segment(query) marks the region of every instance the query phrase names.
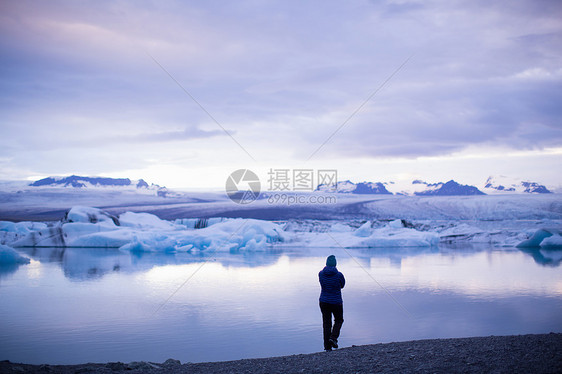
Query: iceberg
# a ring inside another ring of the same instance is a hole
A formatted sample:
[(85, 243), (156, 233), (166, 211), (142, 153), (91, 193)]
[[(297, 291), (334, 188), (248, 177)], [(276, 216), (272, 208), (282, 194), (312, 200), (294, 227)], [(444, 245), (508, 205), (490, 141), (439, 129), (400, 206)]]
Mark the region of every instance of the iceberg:
[(198, 229), (205, 228), (212, 225), (223, 221), (228, 220), (228, 218), (218, 217), (213, 217), (209, 218), (192, 218), (176, 219), (173, 223), (184, 226), (191, 229)]
[(47, 227), (47, 225), (43, 223), (37, 222), (18, 222), (16, 223), (8, 221), (0, 221), (0, 232), (9, 232), (17, 234), (26, 234), (32, 231), (40, 229)]
[(240, 219), (218, 220), (211, 225), (200, 229), (188, 229), (185, 225), (164, 220), (152, 214), (127, 212), (116, 217), (96, 208), (79, 206), (71, 209), (65, 216), (63, 220), (51, 226), (39, 226), (37, 231), (29, 231), (24, 237), (14, 241), (12, 245), (16, 247), (51, 247), (118, 248), (124, 251), (139, 252), (189, 252), (206, 250), (219, 251), (229, 250), (256, 251), (263, 250), (273, 243), (284, 241), (286, 236), (281, 226), (273, 222), (250, 219)]
[(24, 257), (19, 254), (16, 250), (8, 246), (0, 244), (0, 266), (3, 265), (27, 264), (30, 263), (29, 258)]
[(562, 241), (561, 230), (555, 229), (542, 228), (535, 231), (533, 235), (529, 238), (519, 243), (517, 246), (519, 248), (540, 247), (555, 248), (559, 247), (562, 248)]
[(267, 221), (252, 219), (231, 219), (197, 230), (187, 230), (182, 232), (177, 239), (178, 248), (190, 246), (198, 250), (206, 249), (217, 250), (245, 250), (249, 251), (264, 250), (271, 244), (283, 242), (287, 239), (287, 235), (279, 224)]
[(369, 237), (362, 242), (360, 246), (364, 246), (373, 248), (378, 247), (425, 247), (438, 246), (440, 239), (438, 234), (431, 232), (424, 232), (413, 229), (405, 228), (400, 229), (394, 229), (391, 231), (383, 229), (377, 230)]
[(562, 249), (562, 237), (560, 234), (556, 233), (542, 240), (540, 247), (546, 249), (555, 249), (559, 248)]
[(116, 216), (99, 209), (85, 206), (76, 206), (69, 210), (61, 221), (44, 223), (24, 222), (0, 222), (0, 243), (14, 247), (97, 248), (115, 248), (127, 252), (180, 252), (197, 253), (203, 251), (245, 251), (250, 252), (263, 251), (275, 246), (319, 248), (324, 247), (364, 248), (399, 247), (432, 247), (442, 243), (468, 243), (553, 249), (562, 247), (562, 229), (557, 228), (560, 223), (556, 220), (541, 220), (542, 229), (537, 230), (537, 223), (512, 221), (460, 220), (426, 220), (408, 221), (404, 219), (336, 220), (304, 220), (272, 221), (244, 218), (191, 218), (164, 220), (153, 214), (128, 212)]
[(0, 221), (0, 244), (11, 243), (15, 241), (25, 237), (31, 232), (47, 228), (47, 226), (45, 223), (33, 222), (18, 222), (16, 223), (8, 221)]
[(359, 237), (368, 237), (370, 236), (372, 232), (371, 227), (371, 222), (369, 221), (367, 221), (354, 232), (353, 235)]
[(440, 238), (437, 233), (428, 231), (420, 231), (413, 228), (405, 228), (401, 220), (396, 220), (388, 223), (385, 226), (377, 228), (371, 228), (372, 222), (368, 221), (363, 224), (353, 232), (347, 232), (341, 229), (338, 225), (326, 232), (315, 232), (301, 233), (298, 237), (294, 236), (291, 245), (304, 245), (310, 247), (332, 247), (355, 248), (411, 247), (430, 247), (439, 245)]
[(94, 223), (112, 223), (118, 226), (120, 225), (118, 218), (100, 209), (96, 208), (81, 206), (75, 206), (67, 212), (62, 222), (66, 222), (73, 223), (71, 222)]
[(121, 226), (139, 229), (171, 230), (179, 230), (185, 227), (180, 226), (168, 221), (162, 220), (158, 217), (152, 214), (146, 213), (142, 213), (126, 212), (121, 214), (118, 219)]
[(405, 227), (404, 224), (401, 219), (397, 219), (388, 223), (388, 226), (394, 228), (401, 228)]

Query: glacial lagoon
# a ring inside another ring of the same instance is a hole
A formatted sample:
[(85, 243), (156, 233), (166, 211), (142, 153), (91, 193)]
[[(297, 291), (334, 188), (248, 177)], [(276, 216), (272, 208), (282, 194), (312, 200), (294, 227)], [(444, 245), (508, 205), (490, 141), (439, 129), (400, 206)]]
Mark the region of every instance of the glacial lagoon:
[(102, 248), (19, 248), (32, 262), (28, 264), (0, 267), (0, 358), (16, 362), (62, 364), (117, 361), (163, 361), (171, 357), (186, 362), (213, 361), (317, 352), (322, 350), (321, 318), (318, 303), (319, 290), (318, 275), (328, 254), (336, 254), (339, 268), (348, 281), (344, 290), (344, 323), (339, 346), (346, 346), (418, 339), (557, 332), (562, 331), (562, 251), (464, 246), (426, 248), (337, 249), (333, 248), (276, 248), (259, 252), (210, 253), (134, 253)]

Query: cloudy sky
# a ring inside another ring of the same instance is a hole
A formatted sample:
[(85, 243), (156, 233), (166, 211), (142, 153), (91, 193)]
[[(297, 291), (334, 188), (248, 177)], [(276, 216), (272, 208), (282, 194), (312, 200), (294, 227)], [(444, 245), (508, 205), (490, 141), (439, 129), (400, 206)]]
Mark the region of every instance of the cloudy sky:
[(94, 175), (139, 178), (171, 187), (222, 188), (230, 171), (247, 167), (266, 179), (268, 169), (338, 169), (338, 180), (401, 181), (419, 178), (432, 182), (454, 179), (462, 183), (481, 185), (490, 174), (531, 179), (554, 187), (562, 184), (562, 1), (502, 1), (323, 1), (0, 1), (0, 11), (0, 179), (34, 179), (51, 175)]

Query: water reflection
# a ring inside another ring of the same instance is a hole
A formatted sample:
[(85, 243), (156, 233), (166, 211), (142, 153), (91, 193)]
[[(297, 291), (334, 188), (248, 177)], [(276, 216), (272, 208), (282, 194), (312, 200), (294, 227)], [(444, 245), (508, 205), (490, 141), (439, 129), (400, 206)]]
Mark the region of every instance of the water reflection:
[(393, 267), (401, 268), (403, 260), (414, 257), (440, 253), (440, 249), (437, 247), (405, 247), (399, 248), (393, 247), (395, 248), (353, 248), (347, 249), (347, 252), (365, 266), (371, 266), (372, 262), (377, 260), (384, 259), (388, 260), (390, 265)]
[[(427, 338), (532, 333), (559, 331), (562, 324), (562, 274), (551, 265), (543, 266), (527, 251), (464, 246), (432, 248), (322, 249), (280, 249), (268, 252), (198, 254), (130, 253), (117, 250), (82, 248), (29, 248), (24, 250), (34, 261), (20, 267), (3, 280), (0, 288), (0, 358), (35, 363), (63, 363), (147, 360), (161, 362), (171, 357), (185, 361), (210, 361), (314, 352), (322, 349), (321, 317), (318, 307), (319, 288), (317, 275), (329, 253), (338, 256), (338, 268), (345, 274), (348, 283), (343, 291), (345, 321), (340, 340), (341, 346)], [(412, 316), (404, 314), (394, 299), (404, 306)], [(372, 276), (392, 294), (392, 298), (373, 280)]]
[(552, 249), (530, 248), (519, 248), (522, 252), (527, 254), (531, 256), (537, 264), (544, 266), (551, 267), (557, 267), (561, 265), (562, 259), (562, 250), (558, 249)]
[[(283, 255), (291, 257), (315, 256), (321, 254), (334, 252), (334, 248), (318, 249), (293, 249), (273, 248), (265, 252), (241, 252), (237, 251), (226, 253), (208, 253), (202, 252), (197, 254), (187, 253), (125, 252), (117, 249), (97, 248), (75, 248), (44, 247), (40, 248), (23, 248), (17, 249), (35, 260), (45, 263), (56, 263), (60, 265), (66, 277), (76, 280), (98, 279), (108, 274), (119, 272), (129, 273), (146, 271), (157, 266), (176, 265), (207, 262), (216, 262), (226, 267), (256, 267), (272, 265)], [(368, 248), (353, 248), (347, 249), (345, 254), (353, 256), (363, 267), (370, 268), (375, 262), (385, 259), (391, 267), (401, 268), (405, 259), (431, 255), (439, 255), (454, 258), (461, 256), (472, 256), (477, 253), (489, 251), (489, 247), (468, 245), (445, 245), (438, 247)], [(548, 250), (537, 248), (519, 248), (518, 250), (532, 257), (538, 265), (550, 267), (559, 267), (562, 261), (562, 250)], [(2, 265), (0, 269), (0, 277), (10, 275), (17, 271), (20, 265)]]
[[(142, 272), (158, 266), (173, 265), (208, 262), (215, 262), (227, 267), (247, 267), (251, 268), (272, 265), (283, 255), (296, 258), (313, 256), (333, 252), (334, 248), (296, 249), (272, 248), (264, 252), (239, 251), (207, 253), (201, 252), (196, 254), (188, 253), (144, 252), (126, 252), (111, 248), (71, 248), (50, 247), (18, 248), (18, 250), (36, 260), (45, 263), (56, 263), (61, 266), (66, 276), (71, 279), (81, 280), (96, 279), (115, 272)], [(393, 267), (400, 268), (403, 260), (407, 258), (441, 253), (442, 249), (435, 247), (413, 247), (395, 248), (353, 248), (347, 249), (347, 253), (352, 256), (364, 266), (369, 267), (373, 261), (380, 259), (387, 259)], [(463, 254), (473, 253), (477, 250), (464, 248)]]
[(23, 264), (0, 264), (0, 279), (7, 277), (16, 272), (20, 266), (25, 265)]
[[(228, 267), (251, 267), (266, 266), (275, 263), (283, 251), (273, 249), (267, 252), (202, 253), (197, 254), (185, 253), (143, 252), (126, 252), (111, 248), (71, 248), (49, 247), (37, 247), (33, 248), (19, 248), (18, 250), (28, 255), (33, 259), (43, 263), (55, 263), (60, 265), (66, 277), (76, 280), (98, 279), (108, 274), (119, 272), (130, 273), (146, 271), (158, 266), (175, 265), (206, 262), (216, 262)], [(16, 272), (17, 266), (13, 269), (9, 269), (10, 273)]]

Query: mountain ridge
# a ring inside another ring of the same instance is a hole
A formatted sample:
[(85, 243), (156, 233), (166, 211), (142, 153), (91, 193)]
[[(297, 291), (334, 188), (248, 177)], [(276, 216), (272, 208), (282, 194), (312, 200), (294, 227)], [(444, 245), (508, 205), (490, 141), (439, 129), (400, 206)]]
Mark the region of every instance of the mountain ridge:
[(511, 179), (507, 177), (503, 176), (489, 176), (484, 186), (484, 189), (491, 192), (514, 193), (520, 192), (521, 193), (552, 193), (549, 189), (542, 185), (536, 182), (532, 182), (528, 180), (523, 180)]
[[(525, 180), (510, 179), (502, 176), (498, 177), (489, 176), (481, 188), (471, 185), (461, 184), (452, 179), (447, 182), (441, 182), (431, 183), (417, 179), (405, 186), (400, 187), (394, 182), (370, 182), (366, 181), (355, 183), (348, 180), (338, 181), (336, 186), (323, 184), (318, 185), (314, 192), (338, 193), (370, 195), (441, 196), (458, 196), (481, 195), (504, 193), (552, 193), (548, 188), (536, 182)], [(33, 187), (47, 187), (88, 188), (124, 188), (147, 191), (152, 190), (159, 196), (165, 196), (171, 193), (167, 188), (154, 183), (150, 184), (143, 179), (135, 180), (128, 178), (93, 177), (85, 176), (71, 175), (69, 176), (52, 176), (37, 180), (27, 185)]]
[(403, 191), (392, 192), (387, 189), (386, 185), (391, 186), (393, 182), (382, 183), (380, 182), (363, 182), (355, 183), (348, 180), (337, 182), (336, 187), (322, 184), (317, 187), (316, 191), (321, 192), (347, 193), (354, 194), (399, 195), (432, 196), (455, 196), (478, 195), (486, 195), (476, 187), (460, 184), (451, 179), (447, 182), (429, 183), (419, 180), (414, 180), (411, 185), (418, 185), (425, 186), (423, 190), (419, 191), (415, 191), (410, 193)]
[(418, 179), (414, 180), (404, 188), (399, 187), (395, 182), (363, 182), (355, 183), (348, 180), (337, 182), (336, 186), (321, 184), (316, 188), (315, 192), (339, 193), (354, 194), (363, 194), (419, 196), (459, 196), (482, 195), (502, 193), (553, 193), (543, 185), (536, 182), (526, 181), (519, 181), (510, 183), (508, 187), (494, 182), (493, 177), (489, 177), (483, 187), (461, 184), (452, 179), (446, 182), (429, 183)]
[(134, 180), (127, 178), (95, 177), (72, 175), (71, 176), (61, 177), (50, 176), (33, 182), (28, 185), (31, 187), (59, 187), (84, 188), (102, 188), (106, 187), (125, 188), (133, 188), (137, 190), (154, 190), (158, 196), (166, 197), (169, 193), (168, 188), (153, 183), (149, 185), (144, 179)]

